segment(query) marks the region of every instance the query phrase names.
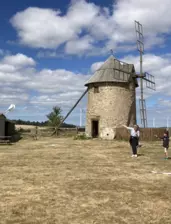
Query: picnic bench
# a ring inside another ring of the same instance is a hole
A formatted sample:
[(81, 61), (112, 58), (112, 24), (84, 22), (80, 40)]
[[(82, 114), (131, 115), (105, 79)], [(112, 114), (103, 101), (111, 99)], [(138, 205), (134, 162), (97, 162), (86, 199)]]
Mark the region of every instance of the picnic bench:
[(7, 144), (11, 143), (11, 140), (12, 136), (0, 136), (0, 143), (6, 143)]

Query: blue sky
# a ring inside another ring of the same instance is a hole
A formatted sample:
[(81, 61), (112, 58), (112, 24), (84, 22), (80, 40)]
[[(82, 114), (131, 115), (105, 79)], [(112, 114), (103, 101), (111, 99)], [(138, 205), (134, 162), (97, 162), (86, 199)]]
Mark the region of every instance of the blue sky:
[[(11, 103), (16, 104), (16, 110), (8, 114), (9, 118), (13, 119), (36, 120), (41, 121), (46, 119), (46, 114), (50, 112), (53, 106), (58, 105), (62, 108), (64, 116), (66, 114), (85, 89), (84, 84), (98, 67), (110, 56), (110, 49), (113, 49), (115, 57), (129, 63), (134, 63), (137, 72), (139, 72), (139, 56), (136, 47), (136, 41), (134, 27), (134, 20), (138, 20), (143, 24), (145, 41), (145, 53), (143, 59), (143, 70), (155, 75), (156, 85), (156, 91), (144, 89), (147, 108), (149, 126), (152, 126), (154, 119), (156, 126), (161, 126), (166, 125), (167, 116), (170, 120), (171, 104), (171, 65), (171, 22), (170, 18), (171, 4), (171, 0), (165, 0), (165, 5), (159, 0), (121, 0), (117, 1), (109, 0), (75, 0), (71, 1), (67, 0), (60, 1), (48, 0), (41, 0), (7, 1), (2, 0), (0, 11), (0, 25), (1, 29), (0, 44), (0, 55), (1, 105), (0, 103), (2, 113)], [(86, 109), (87, 98), (85, 97), (66, 121), (70, 123), (79, 124), (80, 120), (79, 114), (81, 108)], [(138, 102), (137, 105), (137, 114), (138, 122), (140, 125)], [(137, 89), (137, 103), (139, 98), (139, 89)], [(83, 113), (83, 125), (85, 122), (85, 113)]]

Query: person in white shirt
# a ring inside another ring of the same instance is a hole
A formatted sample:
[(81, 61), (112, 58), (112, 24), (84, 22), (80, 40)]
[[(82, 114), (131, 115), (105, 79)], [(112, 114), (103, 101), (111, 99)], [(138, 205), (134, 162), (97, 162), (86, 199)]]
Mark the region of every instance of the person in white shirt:
[(134, 127), (128, 127), (124, 125), (122, 126), (124, 127), (129, 130), (130, 130), (130, 139), (129, 141), (132, 148), (132, 157), (137, 157), (137, 148), (139, 144), (139, 138), (140, 134), (138, 125), (134, 125)]

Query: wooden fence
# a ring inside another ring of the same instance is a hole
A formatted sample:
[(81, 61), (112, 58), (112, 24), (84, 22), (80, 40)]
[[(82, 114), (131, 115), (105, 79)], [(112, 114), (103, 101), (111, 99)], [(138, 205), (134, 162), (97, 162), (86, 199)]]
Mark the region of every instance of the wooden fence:
[[(140, 128), (140, 141), (156, 141), (157, 139), (155, 136), (155, 135), (160, 136), (162, 136), (165, 129), (166, 128)], [(76, 135), (79, 133), (83, 133), (85, 132), (85, 128), (60, 128), (59, 130), (58, 137), (62, 137), (66, 136), (67, 137), (71, 137)], [(128, 130), (124, 128), (116, 128), (116, 134), (115, 139), (118, 140), (129, 140), (130, 133), (129, 130)], [(51, 136), (54, 130), (54, 129), (49, 128), (41, 129), (38, 128), (38, 133), (36, 134), (40, 137), (46, 137)], [(35, 129), (31, 129), (33, 130), (29, 130), (22, 132), (21, 131), (23, 137), (24, 136), (30, 137), (35, 135)], [(169, 132), (171, 133), (171, 128)]]
[[(52, 128), (38, 128), (36, 132), (36, 128), (32, 128), (30, 129), (20, 130), (19, 128), (18, 132), (22, 135), (21, 136), (25, 138), (35, 137), (33, 136), (42, 137), (48, 137), (52, 136), (52, 135), (54, 131), (54, 129)], [(85, 128), (60, 128), (58, 131), (58, 137), (71, 137), (77, 135), (79, 133), (83, 133), (85, 132)]]
[[(163, 136), (163, 131), (164, 133), (165, 128), (140, 128), (140, 141), (155, 141), (158, 139), (154, 136), (156, 135), (160, 137), (161, 136)], [(119, 140), (129, 140), (130, 133), (129, 130), (128, 130), (124, 128), (117, 128), (116, 131), (116, 138), (114, 139)]]

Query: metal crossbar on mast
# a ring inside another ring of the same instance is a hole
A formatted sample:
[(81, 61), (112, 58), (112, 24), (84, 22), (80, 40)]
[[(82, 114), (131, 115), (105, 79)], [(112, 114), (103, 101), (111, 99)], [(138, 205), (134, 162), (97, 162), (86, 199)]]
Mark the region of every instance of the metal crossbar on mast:
[(140, 93), (141, 95), (139, 103), (140, 103), (140, 109), (141, 123), (142, 123), (144, 128), (147, 127), (147, 118), (146, 109), (145, 100), (143, 94), (143, 80), (144, 76), (143, 71), (143, 59), (144, 47), (144, 43), (143, 28), (141, 24), (137, 21), (135, 21), (135, 27), (137, 42), (137, 48), (140, 53), (140, 76), (139, 74), (140, 82)]

